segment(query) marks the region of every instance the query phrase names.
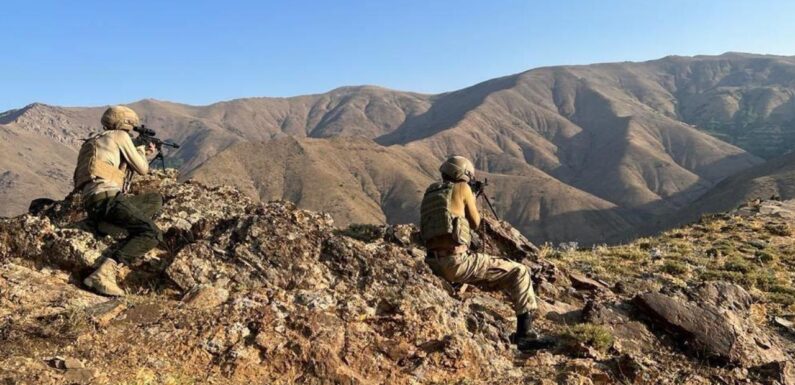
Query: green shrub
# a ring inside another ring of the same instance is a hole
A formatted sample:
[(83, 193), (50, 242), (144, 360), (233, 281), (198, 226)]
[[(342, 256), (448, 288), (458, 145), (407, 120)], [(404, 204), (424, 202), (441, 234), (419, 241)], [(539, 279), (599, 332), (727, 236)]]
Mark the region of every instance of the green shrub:
[(774, 272), (767, 270), (763, 271), (759, 271), (751, 276), (752, 280), (752, 284), (758, 288), (764, 291), (773, 291), (773, 289), (781, 284), (780, 278), (777, 278)]
[(371, 242), (383, 238), (385, 234), (385, 230), (383, 226), (370, 224), (351, 224), (348, 228), (339, 230), (337, 230), (337, 234), (346, 236), (365, 242)]
[(782, 293), (778, 292), (771, 292), (767, 293), (767, 297), (770, 302), (778, 303), (784, 306), (788, 306), (795, 305), (795, 294)]
[(722, 268), (723, 270), (744, 273), (748, 273), (752, 272), (755, 268), (750, 262), (741, 257), (734, 257), (725, 262)]
[(756, 252), (756, 256), (761, 262), (766, 263), (771, 263), (779, 261), (779, 256), (777, 250), (770, 247), (764, 249)]
[(786, 223), (769, 223), (765, 225), (765, 229), (771, 234), (779, 236), (788, 236), (792, 235), (792, 230), (790, 226)]
[(563, 338), (572, 342), (590, 346), (602, 352), (605, 352), (612, 347), (614, 338), (611, 332), (603, 326), (589, 323), (585, 323), (572, 326), (563, 334)]
[(678, 261), (670, 260), (665, 262), (661, 268), (661, 272), (662, 271), (671, 275), (676, 276), (685, 274), (689, 271), (689, 267), (684, 263)]
[(737, 248), (735, 242), (731, 240), (727, 239), (723, 239), (718, 241), (713, 244), (713, 248), (711, 250), (715, 254), (714, 256), (720, 255), (725, 256), (732, 256), (737, 254)]

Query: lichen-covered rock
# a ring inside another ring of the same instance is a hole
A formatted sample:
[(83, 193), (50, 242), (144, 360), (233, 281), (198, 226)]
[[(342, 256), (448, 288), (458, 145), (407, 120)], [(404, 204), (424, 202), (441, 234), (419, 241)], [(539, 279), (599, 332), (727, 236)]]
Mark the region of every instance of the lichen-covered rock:
[(31, 262), (70, 269), (75, 268), (88, 268), (94, 266), (97, 261), (108, 247), (108, 243), (88, 232), (75, 228), (61, 228), (54, 226), (48, 218), (25, 215), (16, 218), (0, 220), (0, 260), (22, 256)]
[(229, 297), (229, 292), (225, 289), (207, 285), (198, 285), (189, 291), (182, 300), (187, 306), (199, 309), (211, 309), (225, 303)]

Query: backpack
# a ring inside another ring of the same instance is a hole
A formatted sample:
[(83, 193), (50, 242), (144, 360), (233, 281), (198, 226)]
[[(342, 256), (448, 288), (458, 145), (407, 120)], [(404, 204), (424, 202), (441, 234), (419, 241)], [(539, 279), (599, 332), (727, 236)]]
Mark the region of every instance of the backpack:
[(439, 237), (446, 236), (451, 237), (453, 241), (461, 245), (469, 245), (471, 241), (470, 227), (467, 219), (452, 214), (449, 209), (452, 198), (454, 183), (450, 182), (436, 182), (429, 186), (424, 195), (421, 205), (420, 231), (422, 239), (426, 243), (432, 239)]
[(105, 131), (105, 132), (95, 135), (85, 140), (80, 149), (76, 168), (73, 176), (73, 180), (75, 189), (80, 189), (86, 184), (98, 178), (104, 179), (110, 181), (119, 186), (123, 186), (126, 173), (117, 167), (105, 162), (99, 160), (97, 156), (98, 148), (98, 140), (113, 131)]

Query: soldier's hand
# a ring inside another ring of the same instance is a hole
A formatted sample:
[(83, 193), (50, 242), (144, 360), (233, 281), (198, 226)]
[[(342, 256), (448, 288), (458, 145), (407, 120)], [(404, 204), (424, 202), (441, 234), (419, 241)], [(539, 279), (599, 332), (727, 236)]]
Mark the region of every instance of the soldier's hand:
[(149, 156), (155, 153), (156, 149), (155, 144), (150, 142), (150, 143), (147, 144), (145, 151), (146, 155)]
[(478, 195), (482, 193), (485, 186), (484, 182), (475, 180), (473, 180), (469, 182), (470, 187), (472, 190), (474, 195)]

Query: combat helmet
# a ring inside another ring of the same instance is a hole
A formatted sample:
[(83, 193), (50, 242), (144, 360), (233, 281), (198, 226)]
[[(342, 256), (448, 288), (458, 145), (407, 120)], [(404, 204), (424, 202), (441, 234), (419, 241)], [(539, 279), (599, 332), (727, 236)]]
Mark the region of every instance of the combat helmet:
[(443, 177), (449, 180), (456, 181), (462, 181), (469, 182), (474, 176), (475, 169), (471, 161), (464, 157), (460, 156), (453, 156), (449, 158), (441, 165), (439, 169)]
[(105, 130), (120, 130), (131, 131), (132, 129), (140, 124), (140, 120), (137, 114), (130, 108), (123, 106), (112, 106), (104, 112), (101, 119), (101, 123)]

